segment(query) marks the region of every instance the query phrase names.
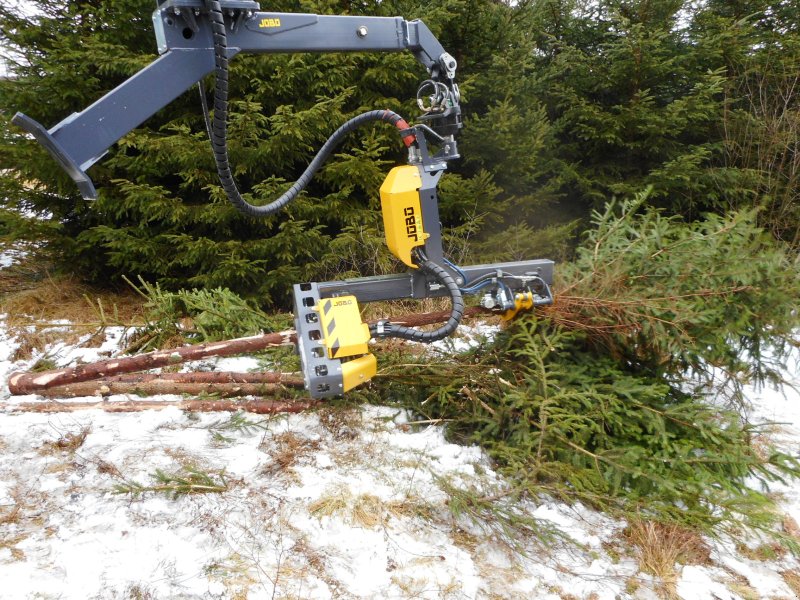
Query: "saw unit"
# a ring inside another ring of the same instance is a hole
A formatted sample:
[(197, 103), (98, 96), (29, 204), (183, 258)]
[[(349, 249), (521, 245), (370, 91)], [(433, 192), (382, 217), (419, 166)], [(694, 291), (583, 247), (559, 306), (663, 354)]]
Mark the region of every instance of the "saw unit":
[[(70, 115), (49, 130), (23, 113), (16, 113), (12, 122), (34, 136), (72, 177), (85, 199), (96, 199), (96, 189), (87, 171), (123, 136), (194, 85), (200, 85), (212, 148), (222, 187), (231, 203), (247, 216), (258, 217), (274, 214), (296, 198), (346, 135), (364, 123), (383, 122), (395, 128), (408, 153), (408, 164), (391, 169), (379, 191), (387, 246), (394, 256), (409, 268), (405, 273), (325, 282), (300, 283), (294, 286), (294, 310), (298, 349), (307, 390), (314, 399), (338, 396), (372, 378), (378, 366), (368, 346), (371, 339), (392, 337), (429, 344), (455, 333), (464, 311), (464, 295), (479, 295), (481, 305), (509, 319), (521, 310), (552, 303), (553, 261), (544, 259), (466, 266), (455, 266), (444, 256), (436, 187), (449, 161), (459, 158), (456, 136), (462, 127), (459, 89), (455, 81), (457, 63), (422, 21), (395, 17), (341, 16), (264, 12), (254, 0), (159, 0), (152, 17), (160, 57), (81, 112)], [(352, 118), (334, 132), (291, 188), (270, 204), (254, 207), (240, 195), (227, 157), (228, 61), (240, 53), (367, 52), (411, 51), (429, 74), (418, 88), (417, 101), (421, 114), (413, 126), (391, 110), (373, 110)], [(384, 320), (370, 326), (362, 321), (359, 303), (399, 299), (419, 299), (449, 296), (452, 306), (448, 322), (429, 332)], [(202, 78), (215, 73), (213, 115), (206, 105)]]

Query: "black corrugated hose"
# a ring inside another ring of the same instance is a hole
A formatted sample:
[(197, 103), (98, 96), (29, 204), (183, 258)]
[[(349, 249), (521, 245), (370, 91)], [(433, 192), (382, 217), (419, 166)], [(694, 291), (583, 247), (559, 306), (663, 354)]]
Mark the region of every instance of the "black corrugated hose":
[(414, 135), (407, 132), (409, 126), (398, 114), (388, 110), (373, 110), (354, 117), (337, 129), (325, 143), (302, 174), (290, 189), (273, 202), (262, 206), (251, 205), (241, 196), (234, 179), (229, 162), (227, 140), (228, 88), (227, 34), (219, 0), (206, 0), (206, 5), (209, 10), (213, 34), (215, 55), (215, 84), (213, 121), (210, 130), (212, 148), (221, 184), (230, 202), (241, 212), (252, 217), (264, 217), (272, 214), (286, 206), (306, 187), (315, 173), (329, 157), (331, 153), (347, 134), (361, 125), (374, 121), (382, 121), (387, 122), (406, 132), (404, 138), (406, 145), (410, 144)]
[[(388, 122), (399, 129), (407, 146), (415, 141), (407, 122), (398, 114), (388, 110), (373, 110), (354, 117), (337, 129), (329, 138), (315, 156), (302, 174), (290, 189), (273, 202), (262, 206), (251, 205), (242, 197), (236, 185), (229, 163), (227, 142), (228, 87), (227, 33), (219, 0), (205, 0), (210, 14), (214, 42), (215, 60), (215, 75), (214, 112), (210, 132), (213, 153), (222, 186), (230, 202), (241, 212), (252, 217), (262, 217), (270, 215), (286, 206), (305, 188), (315, 173), (329, 157), (331, 153), (347, 134), (363, 124), (374, 121)], [(464, 303), (460, 289), (450, 274), (442, 267), (420, 253), (415, 257), (421, 270), (432, 275), (448, 289), (452, 303), (451, 315), (444, 325), (435, 330), (428, 332), (383, 321), (369, 328), (373, 337), (392, 337), (426, 343), (440, 340), (452, 334), (458, 326), (464, 311)]]
[(446, 287), (450, 295), (452, 305), (450, 317), (444, 325), (432, 331), (426, 332), (413, 328), (391, 323), (387, 321), (382, 321), (370, 326), (370, 332), (373, 337), (393, 337), (417, 342), (430, 343), (443, 339), (455, 332), (462, 318), (464, 311), (464, 304), (461, 291), (450, 273), (420, 253), (414, 259), (421, 270), (432, 275)]

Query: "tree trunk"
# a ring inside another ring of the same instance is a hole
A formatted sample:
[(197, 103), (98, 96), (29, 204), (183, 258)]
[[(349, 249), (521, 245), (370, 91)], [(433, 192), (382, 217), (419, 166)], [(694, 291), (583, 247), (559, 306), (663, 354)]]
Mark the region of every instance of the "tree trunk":
[(0, 404), (0, 409), (4, 412), (22, 412), (51, 413), (72, 412), (95, 409), (113, 413), (134, 412), (172, 408), (193, 412), (230, 412), (243, 411), (258, 414), (295, 413), (317, 406), (321, 402), (309, 399), (299, 399), (290, 401), (258, 400), (241, 402), (225, 401), (196, 400), (172, 402), (168, 401), (94, 402), (52, 402), (9, 404)]
[(226, 341), (195, 345), (137, 355), (131, 357), (115, 358), (88, 364), (36, 373), (15, 373), (10, 376), (8, 384), (10, 392), (16, 395), (32, 393), (52, 387), (93, 380), (118, 374), (146, 370), (214, 356), (228, 356), (259, 351), (265, 348), (295, 343), (294, 331), (279, 332)]
[[(115, 358), (88, 364), (34, 373), (14, 373), (10, 376), (8, 384), (10, 392), (15, 395), (35, 393), (45, 389), (111, 377), (119, 374), (147, 370), (214, 356), (229, 356), (256, 352), (272, 347), (296, 343), (295, 331), (279, 332), (219, 342), (195, 345), (120, 358)], [(450, 315), (449, 311), (404, 316), (391, 319), (391, 322), (411, 327), (433, 324), (447, 320)], [(471, 307), (465, 311), (465, 317), (487, 312), (485, 308)]]
[[(225, 398), (247, 396), (273, 396), (286, 389), (280, 383), (205, 383), (164, 380), (156, 378), (145, 381), (115, 381), (107, 379), (101, 379), (96, 381), (80, 382), (38, 391), (38, 395), (51, 398), (68, 398), (90, 396), (107, 396), (117, 394), (125, 394), (134, 396), (175, 395), (189, 395), (193, 396), (212, 395)], [(300, 379), (300, 388), (303, 384)]]

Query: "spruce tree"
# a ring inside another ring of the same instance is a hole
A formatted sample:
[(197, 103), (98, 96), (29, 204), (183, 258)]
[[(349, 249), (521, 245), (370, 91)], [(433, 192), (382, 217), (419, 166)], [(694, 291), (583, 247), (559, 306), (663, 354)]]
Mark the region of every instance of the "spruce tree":
[(792, 3), (766, 0), (745, 3), (728, 0), (713, 0), (693, 20), (693, 32), (708, 69), (721, 69), (725, 74), (725, 110), (720, 124), (722, 149), (715, 162), (718, 193), (728, 207), (758, 206), (762, 209), (759, 214), (761, 223), (781, 239), (800, 249), (800, 154), (796, 145), (800, 132), (800, 95), (797, 90), (800, 70), (800, 14)]
[(612, 197), (628, 197), (652, 185), (651, 201), (680, 211), (706, 205), (709, 191), (714, 188), (708, 167), (716, 142), (714, 126), (722, 107), (723, 78), (720, 73), (704, 69), (679, 17), (685, 3), (678, 0), (659, 0), (644, 2), (605, 0), (598, 2), (543, 0), (536, 5), (539, 57), (535, 77), (529, 81), (529, 93), (542, 99), (554, 128), (559, 157), (564, 165), (561, 190), (567, 202), (598, 207)]
[[(40, 237), (69, 268), (95, 280), (112, 280), (122, 275), (157, 280), (167, 287), (227, 287), (266, 303), (285, 303), (292, 283), (399, 268), (383, 247), (377, 191), (388, 168), (406, 159), (395, 132), (377, 125), (350, 136), (301, 197), (278, 215), (257, 221), (241, 216), (228, 204), (218, 183), (196, 88), (188, 92), (122, 139), (90, 172), (100, 192), (96, 203), (83, 201), (71, 181), (41, 148), (8, 123), (16, 109), (49, 126), (85, 106), (153, 60), (156, 46), (149, 22), (152, 2), (141, 0), (38, 2), (42, 17), (27, 18), (4, 6), (0, 11), (0, 25), (5, 43), (19, 47), (25, 59), (12, 67), (12, 78), (0, 84), (1, 162), (12, 169), (1, 180), (6, 230), (17, 237)], [(270, 202), (293, 182), (328, 136), (345, 120), (368, 109), (390, 108), (412, 119), (418, 114), (414, 102), (417, 85), (427, 74), (410, 53), (386, 54), (239, 55), (231, 64), (230, 154), (239, 186), (255, 204)], [(492, 50), (484, 39), (494, 23), (474, 18), (481, 11), (503, 11), (489, 2), (365, 2), (354, 8), (346, 1), (271, 4), (269, 10), (331, 14), (355, 13), (422, 18), (459, 59), (465, 88)], [(482, 215), (497, 213), (503, 207), (493, 203), (498, 193), (487, 174), (466, 172), (442, 184), (441, 210), (445, 229), (456, 228), (448, 240), (461, 259), (469, 253), (457, 235), (473, 235)], [(42, 220), (21, 219), (20, 211), (35, 211)]]

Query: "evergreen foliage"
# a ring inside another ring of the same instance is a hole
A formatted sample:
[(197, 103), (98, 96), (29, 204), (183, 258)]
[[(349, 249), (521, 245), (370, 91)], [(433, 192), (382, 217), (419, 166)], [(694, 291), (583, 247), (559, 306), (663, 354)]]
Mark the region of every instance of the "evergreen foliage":
[(751, 210), (723, 217), (709, 213), (703, 220), (687, 223), (678, 217), (668, 217), (655, 209), (639, 210), (648, 197), (645, 192), (632, 201), (612, 204), (593, 214), (593, 228), (588, 231), (574, 261), (561, 269), (562, 283), (551, 318), (568, 329), (581, 331), (592, 348), (635, 366), (678, 379), (688, 374), (711, 382), (727, 375), (732, 383), (742, 380), (750, 382), (779, 381), (798, 324), (797, 299), (800, 295), (800, 261), (756, 225), (756, 212)]
[(719, 197), (733, 207), (759, 205), (762, 209), (759, 219), (775, 236), (788, 242), (797, 249), (800, 245), (800, 155), (797, 144), (800, 133), (800, 104), (797, 93), (800, 76), (800, 14), (791, 2), (764, 0), (746, 3), (728, 0), (712, 0), (694, 21), (695, 37), (704, 41), (700, 47), (709, 68), (723, 68), (726, 74), (725, 107), (720, 126), (722, 132), (722, 152), (714, 163)]
[[(512, 5), (488, 0), (370, 1), (355, 5), (338, 0), (270, 4), (270, 10), (422, 17), (458, 60), (466, 123), (460, 146), (464, 159), (442, 180), (440, 209), (451, 257), (460, 262), (568, 256), (572, 234), (610, 197), (629, 197), (650, 186), (647, 202), (694, 219), (706, 212), (763, 207), (758, 219), (780, 238), (798, 244), (797, 72), (800, 41), (796, 12), (779, 0), (750, 3), (717, 0), (698, 6), (679, 0), (535, 0)], [(18, 48), (23, 60), (10, 66), (13, 77), (0, 82), (0, 162), (0, 195), (5, 198), (0, 233), (13, 238), (39, 238), (67, 268), (99, 281), (141, 276), (169, 288), (224, 287), (264, 304), (286, 305), (291, 283), (391, 271), (400, 267), (384, 248), (376, 193), (386, 170), (405, 159), (395, 132), (378, 126), (354, 134), (301, 198), (281, 214), (260, 222), (245, 218), (228, 206), (218, 185), (196, 90), (188, 92), (127, 136), (91, 171), (101, 196), (93, 205), (80, 199), (73, 184), (49, 156), (8, 122), (18, 108), (48, 126), (83, 108), (155, 57), (149, 14), (154, 3), (143, 0), (72, 0), (55, 3), (35, 0), (42, 17), (25, 17), (4, 2), (0, 9), (2, 43)], [(363, 110), (386, 107), (414, 119), (413, 96), (425, 72), (409, 53), (239, 56), (231, 63), (231, 156), (240, 185), (254, 204), (269, 202), (295, 179), (314, 152), (340, 123)]]
[(269, 316), (226, 288), (182, 290), (175, 292), (165, 291), (159, 286), (140, 281), (140, 287), (133, 286), (145, 300), (144, 309), (145, 325), (137, 330), (127, 348), (127, 352), (140, 352), (178, 346), (187, 343), (198, 343), (225, 340), (289, 328), (291, 319), (287, 316)]
[(185, 465), (179, 471), (171, 473), (158, 469), (150, 475), (152, 484), (145, 484), (132, 480), (117, 484), (113, 488), (112, 493), (117, 494), (130, 495), (132, 499), (138, 499), (148, 492), (164, 494), (174, 500), (186, 495), (195, 494), (220, 493), (228, 491), (229, 485), (224, 473), (210, 473), (192, 465)]
[[(196, 89), (180, 98), (123, 139), (91, 172), (101, 194), (97, 203), (86, 203), (48, 155), (8, 124), (15, 108), (48, 125), (82, 108), (154, 58), (154, 44), (147, 20), (153, 3), (140, 0), (97, 2), (40, 3), (44, 17), (25, 18), (0, 7), (0, 24), (5, 40), (21, 48), (25, 61), (13, 67), (16, 78), (0, 83), (0, 99), (3, 142), (0, 157), (15, 170), (2, 178), (0, 191), (6, 200), (5, 229), (10, 235), (43, 238), (51, 251), (74, 269), (93, 279), (140, 276), (171, 289), (186, 287), (229, 288), (265, 304), (286, 303), (291, 285), (301, 281), (396, 270), (397, 264), (380, 242), (382, 226), (376, 198), (387, 168), (404, 160), (404, 152), (395, 131), (379, 126), (362, 130), (350, 138), (302, 196), (283, 213), (259, 222), (242, 216), (227, 204), (217, 180)], [(364, 110), (387, 107), (413, 119), (416, 87), (426, 74), (411, 54), (323, 54), (240, 56), (231, 64), (230, 152), (240, 186), (256, 205), (270, 201), (293, 181), (316, 150), (343, 121)], [(484, 37), (494, 23), (474, 18), (475, 11), (500, 11), (492, 3), (445, 0), (439, 3), (367, 2), (356, 8), (359, 14), (419, 16), (450, 46), (454, 37), (466, 91), (477, 68), (493, 50)], [(471, 236), (505, 206), (494, 201), (502, 192), (483, 171), (455, 176), (442, 187), (441, 207), (445, 228), (454, 228), (448, 241), (455, 253), (468, 253), (459, 236)], [(337, 14), (357, 11), (347, 3), (333, 1), (273, 4), (269, 9)], [(17, 216), (22, 209), (46, 218), (23, 226)], [(460, 24), (470, 12), (468, 31)]]
[[(646, 197), (595, 214), (595, 225), (567, 273), (568, 292), (557, 294), (557, 304), (546, 312), (519, 320), (490, 346), (445, 362), (404, 357), (386, 370), (377, 391), (381, 398), (392, 397), (430, 419), (445, 419), (453, 436), (485, 447), (511, 482), (508, 495), (548, 495), (589, 504), (622, 516), (672, 522), (716, 533), (746, 525), (770, 533), (776, 517), (767, 493), (751, 489), (753, 480), (767, 484), (800, 475), (798, 457), (771, 450), (762, 436), (757, 451), (753, 441), (763, 433), (717, 393), (729, 377), (740, 382), (777, 373), (778, 364), (769, 364), (767, 347), (780, 362), (781, 350), (796, 334), (800, 271), (782, 247), (755, 225), (753, 212), (691, 223), (664, 216), (652, 208), (637, 212)], [(699, 387), (690, 376), (699, 372), (708, 376)]]

